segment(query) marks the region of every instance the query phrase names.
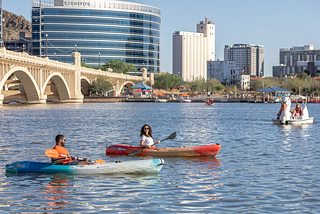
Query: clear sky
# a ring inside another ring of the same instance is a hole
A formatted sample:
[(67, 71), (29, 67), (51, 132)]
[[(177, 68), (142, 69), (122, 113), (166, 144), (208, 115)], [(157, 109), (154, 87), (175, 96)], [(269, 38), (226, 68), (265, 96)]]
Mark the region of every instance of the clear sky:
[[(223, 60), (223, 54), (224, 45), (240, 44), (252, 44), (263, 45), (265, 48), (265, 72), (266, 76), (272, 76), (272, 66), (279, 64), (279, 49), (310, 44), (315, 46), (315, 48), (320, 49), (320, 15), (319, 11), (320, 5), (320, 0), (183, 0), (130, 0), (133, 2), (155, 6), (159, 3), (162, 18), (161, 29), (161, 71), (168, 72), (172, 72), (172, 34), (176, 31), (185, 31), (196, 32), (196, 24), (204, 20), (206, 16), (216, 24), (216, 59)], [(3, 8), (18, 15), (22, 15), (29, 20), (31, 20), (31, 0), (3, 0)]]

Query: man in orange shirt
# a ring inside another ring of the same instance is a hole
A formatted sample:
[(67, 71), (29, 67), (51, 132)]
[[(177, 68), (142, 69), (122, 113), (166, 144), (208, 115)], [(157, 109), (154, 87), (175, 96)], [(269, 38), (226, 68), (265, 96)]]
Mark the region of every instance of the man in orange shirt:
[(88, 159), (81, 160), (72, 158), (67, 150), (66, 148), (65, 150), (65, 145), (66, 141), (65, 136), (61, 135), (57, 135), (55, 139), (56, 141), (56, 146), (52, 149), (55, 149), (61, 155), (57, 158), (52, 158), (52, 163), (53, 163), (61, 165), (91, 165), (91, 163), (87, 163)]

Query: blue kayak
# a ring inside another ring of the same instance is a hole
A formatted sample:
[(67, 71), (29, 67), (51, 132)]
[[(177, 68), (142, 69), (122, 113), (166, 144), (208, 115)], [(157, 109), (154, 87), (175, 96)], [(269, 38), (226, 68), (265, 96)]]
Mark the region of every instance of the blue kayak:
[(68, 174), (89, 175), (98, 174), (96, 175), (103, 174), (109, 175), (112, 174), (155, 174), (159, 172), (164, 164), (164, 159), (149, 159), (147, 160), (141, 160), (129, 161), (106, 163), (96, 163), (93, 165), (58, 165), (50, 163), (25, 161), (12, 163), (6, 166), (6, 173), (31, 173), (52, 174), (63, 173)]

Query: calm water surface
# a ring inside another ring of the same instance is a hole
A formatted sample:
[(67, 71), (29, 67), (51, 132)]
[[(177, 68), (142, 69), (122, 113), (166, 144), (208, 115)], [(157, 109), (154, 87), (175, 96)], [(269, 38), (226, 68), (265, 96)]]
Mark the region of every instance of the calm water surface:
[[(310, 115), (314, 117), (315, 124), (299, 126), (283, 126), (273, 125), (271, 121), (280, 108), (280, 104), (217, 103), (213, 106), (206, 106), (202, 103), (98, 103), (94, 104), (0, 105), (0, 211), (8, 212), (61, 213), (71, 212), (78, 213), (224, 213), (320, 213), (320, 110), (320, 104), (308, 104)], [(93, 160), (102, 158), (108, 162), (112, 162), (118, 159), (129, 161), (128, 157), (113, 157), (105, 156), (105, 147), (114, 144), (122, 144), (139, 145), (139, 129), (146, 123), (152, 127), (155, 140), (162, 140), (176, 130), (177, 139), (164, 141), (158, 146), (165, 147), (190, 146), (220, 143), (222, 147), (217, 158), (164, 158), (165, 164), (158, 175), (138, 176), (129, 175), (101, 176), (33, 175), (6, 176), (4, 168), (6, 164), (24, 160), (49, 162), (44, 152), (54, 146), (54, 137), (58, 134), (64, 134), (67, 139), (66, 147), (72, 155), (89, 158)]]

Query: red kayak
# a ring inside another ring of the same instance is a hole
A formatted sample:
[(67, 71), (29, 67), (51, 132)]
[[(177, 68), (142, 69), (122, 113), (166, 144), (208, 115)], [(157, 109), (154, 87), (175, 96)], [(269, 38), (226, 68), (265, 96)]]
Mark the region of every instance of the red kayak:
[[(210, 145), (200, 146), (188, 147), (166, 148), (157, 148), (145, 149), (137, 154), (139, 155), (137, 156), (144, 156), (165, 157), (203, 157), (205, 156), (210, 157), (214, 157), (219, 153), (221, 146), (218, 144), (214, 145)], [(129, 155), (130, 152), (138, 150), (141, 150), (142, 148), (137, 146), (121, 145), (113, 145), (106, 148), (106, 155)]]

